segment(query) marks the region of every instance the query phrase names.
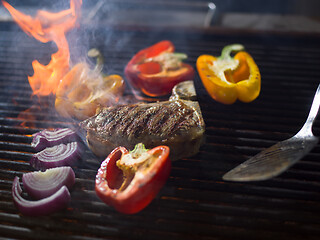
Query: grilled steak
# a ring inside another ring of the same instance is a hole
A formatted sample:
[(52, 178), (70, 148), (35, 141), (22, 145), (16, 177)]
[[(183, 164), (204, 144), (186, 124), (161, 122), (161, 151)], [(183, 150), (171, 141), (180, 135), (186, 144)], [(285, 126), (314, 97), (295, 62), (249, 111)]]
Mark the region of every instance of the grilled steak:
[(88, 119), (80, 123), (80, 126), (87, 131), (87, 141), (88, 145), (95, 154), (99, 156), (107, 156), (116, 146), (123, 146), (129, 149), (133, 149), (136, 144), (142, 142), (148, 148), (152, 148), (159, 145), (166, 145), (170, 147), (170, 157), (173, 160), (194, 155), (198, 152), (199, 148), (203, 141), (205, 127), (198, 103), (193, 101), (179, 100), (151, 103), (142, 103), (104, 108), (95, 116)]

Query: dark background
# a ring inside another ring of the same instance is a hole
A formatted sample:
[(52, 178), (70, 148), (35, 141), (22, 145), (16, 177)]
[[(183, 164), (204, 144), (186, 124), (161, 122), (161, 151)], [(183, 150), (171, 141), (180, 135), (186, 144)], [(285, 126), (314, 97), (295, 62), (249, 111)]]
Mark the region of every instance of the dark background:
[[(267, 1), (249, 0), (217, 0), (213, 1), (201, 0), (154, 0), (150, 1), (140, 0), (101, 0), (89, 1), (83, 0), (83, 21), (88, 24), (137, 25), (159, 27), (165, 27), (172, 26), (200, 28), (206, 27), (218, 27), (243, 29), (266, 30), (316, 32), (320, 31), (320, 16), (319, 11), (320, 5), (320, 1), (314, 0), (271, 0)], [(39, 9), (44, 9), (52, 11), (58, 11), (62, 9), (66, 9), (69, 5), (69, 1), (65, 0), (54, 1), (44, 0), (46, 1), (30, 0), (25, 1), (19, 0), (7, 0), (10, 4), (26, 13), (34, 14)], [(0, 18), (9, 18), (8, 14), (0, 5)], [(216, 6), (214, 14), (210, 15), (208, 5), (210, 3)]]

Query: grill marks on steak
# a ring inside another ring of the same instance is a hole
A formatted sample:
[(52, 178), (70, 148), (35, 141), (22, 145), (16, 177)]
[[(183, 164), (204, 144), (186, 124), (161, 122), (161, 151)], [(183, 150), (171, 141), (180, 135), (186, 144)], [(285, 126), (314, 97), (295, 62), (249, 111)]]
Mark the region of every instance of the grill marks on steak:
[(178, 131), (176, 130), (188, 129), (188, 125), (194, 125), (194, 123), (190, 123), (190, 121), (194, 122), (192, 117), (194, 113), (191, 109), (186, 109), (175, 102), (171, 102), (168, 104), (163, 104), (150, 107), (141, 105), (129, 106), (122, 106), (105, 109), (97, 116), (95, 121), (90, 121), (90, 127), (96, 128), (100, 132), (110, 137), (115, 136), (126, 136), (129, 140), (132, 138), (140, 138), (146, 135), (158, 136), (161, 137), (165, 135), (173, 135)]
[[(131, 150), (137, 143), (141, 142), (145, 144), (148, 149), (159, 145), (168, 145), (175, 158), (177, 154), (184, 156), (193, 155), (198, 149), (192, 151), (192, 153), (188, 153), (189, 149), (184, 149), (187, 143), (193, 141), (199, 142), (194, 148), (199, 148), (204, 131), (204, 125), (202, 117), (194, 108), (185, 103), (190, 101), (175, 100), (177, 101), (170, 101), (154, 103), (143, 103), (130, 105), (116, 106), (102, 109), (97, 115), (82, 122), (80, 125), (87, 130), (87, 141), (90, 148), (98, 155), (107, 154), (116, 147), (121, 145)], [(181, 154), (184, 150), (188, 154)], [(102, 151), (103, 146), (106, 151)]]

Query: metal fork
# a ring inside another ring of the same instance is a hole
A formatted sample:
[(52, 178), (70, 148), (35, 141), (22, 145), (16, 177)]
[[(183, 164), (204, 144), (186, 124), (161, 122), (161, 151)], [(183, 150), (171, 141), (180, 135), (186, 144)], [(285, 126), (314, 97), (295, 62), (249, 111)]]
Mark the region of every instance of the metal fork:
[(319, 85), (315, 94), (307, 120), (299, 132), (289, 139), (280, 142), (264, 150), (250, 159), (246, 161), (230, 171), (226, 173), (223, 177), (224, 180), (233, 181), (251, 181), (266, 180), (279, 175), (289, 168), (313, 149), (318, 142), (318, 138), (313, 135), (312, 130), (312, 126), (318, 112), (320, 103), (320, 85)]

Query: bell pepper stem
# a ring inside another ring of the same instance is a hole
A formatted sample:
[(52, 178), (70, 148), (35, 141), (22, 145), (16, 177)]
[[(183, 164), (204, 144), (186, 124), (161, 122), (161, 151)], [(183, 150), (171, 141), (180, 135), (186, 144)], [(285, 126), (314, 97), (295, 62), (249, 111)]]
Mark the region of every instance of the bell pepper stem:
[[(231, 71), (235, 70), (238, 66), (239, 65), (239, 61), (233, 58), (231, 55), (232, 52), (238, 52), (244, 49), (244, 46), (240, 44), (231, 44), (233, 45), (228, 45), (224, 47), (221, 53), (221, 56), (217, 58), (213, 65), (211, 67), (212, 70), (219, 79), (227, 84), (235, 83), (235, 82), (232, 76)], [(227, 80), (226, 75), (228, 75), (228, 79)]]
[(228, 45), (224, 47), (221, 53), (221, 57), (220, 55), (219, 59), (225, 60), (233, 58), (231, 56), (232, 51), (233, 52), (238, 52), (244, 50), (244, 46), (240, 44), (231, 44), (233, 45)]
[(103, 67), (104, 60), (102, 55), (100, 51), (98, 49), (94, 48), (93, 48), (88, 51), (88, 56), (94, 58), (96, 58), (96, 63), (95, 70), (99, 70), (102, 71)]
[(172, 55), (176, 58), (181, 61), (187, 59), (188, 58), (187, 54), (183, 53), (172, 53)]
[(138, 143), (138, 145), (137, 143), (132, 151), (130, 151), (130, 153), (133, 158), (137, 158), (141, 156), (141, 154), (149, 150), (147, 149), (146, 149), (144, 144), (142, 143)]

